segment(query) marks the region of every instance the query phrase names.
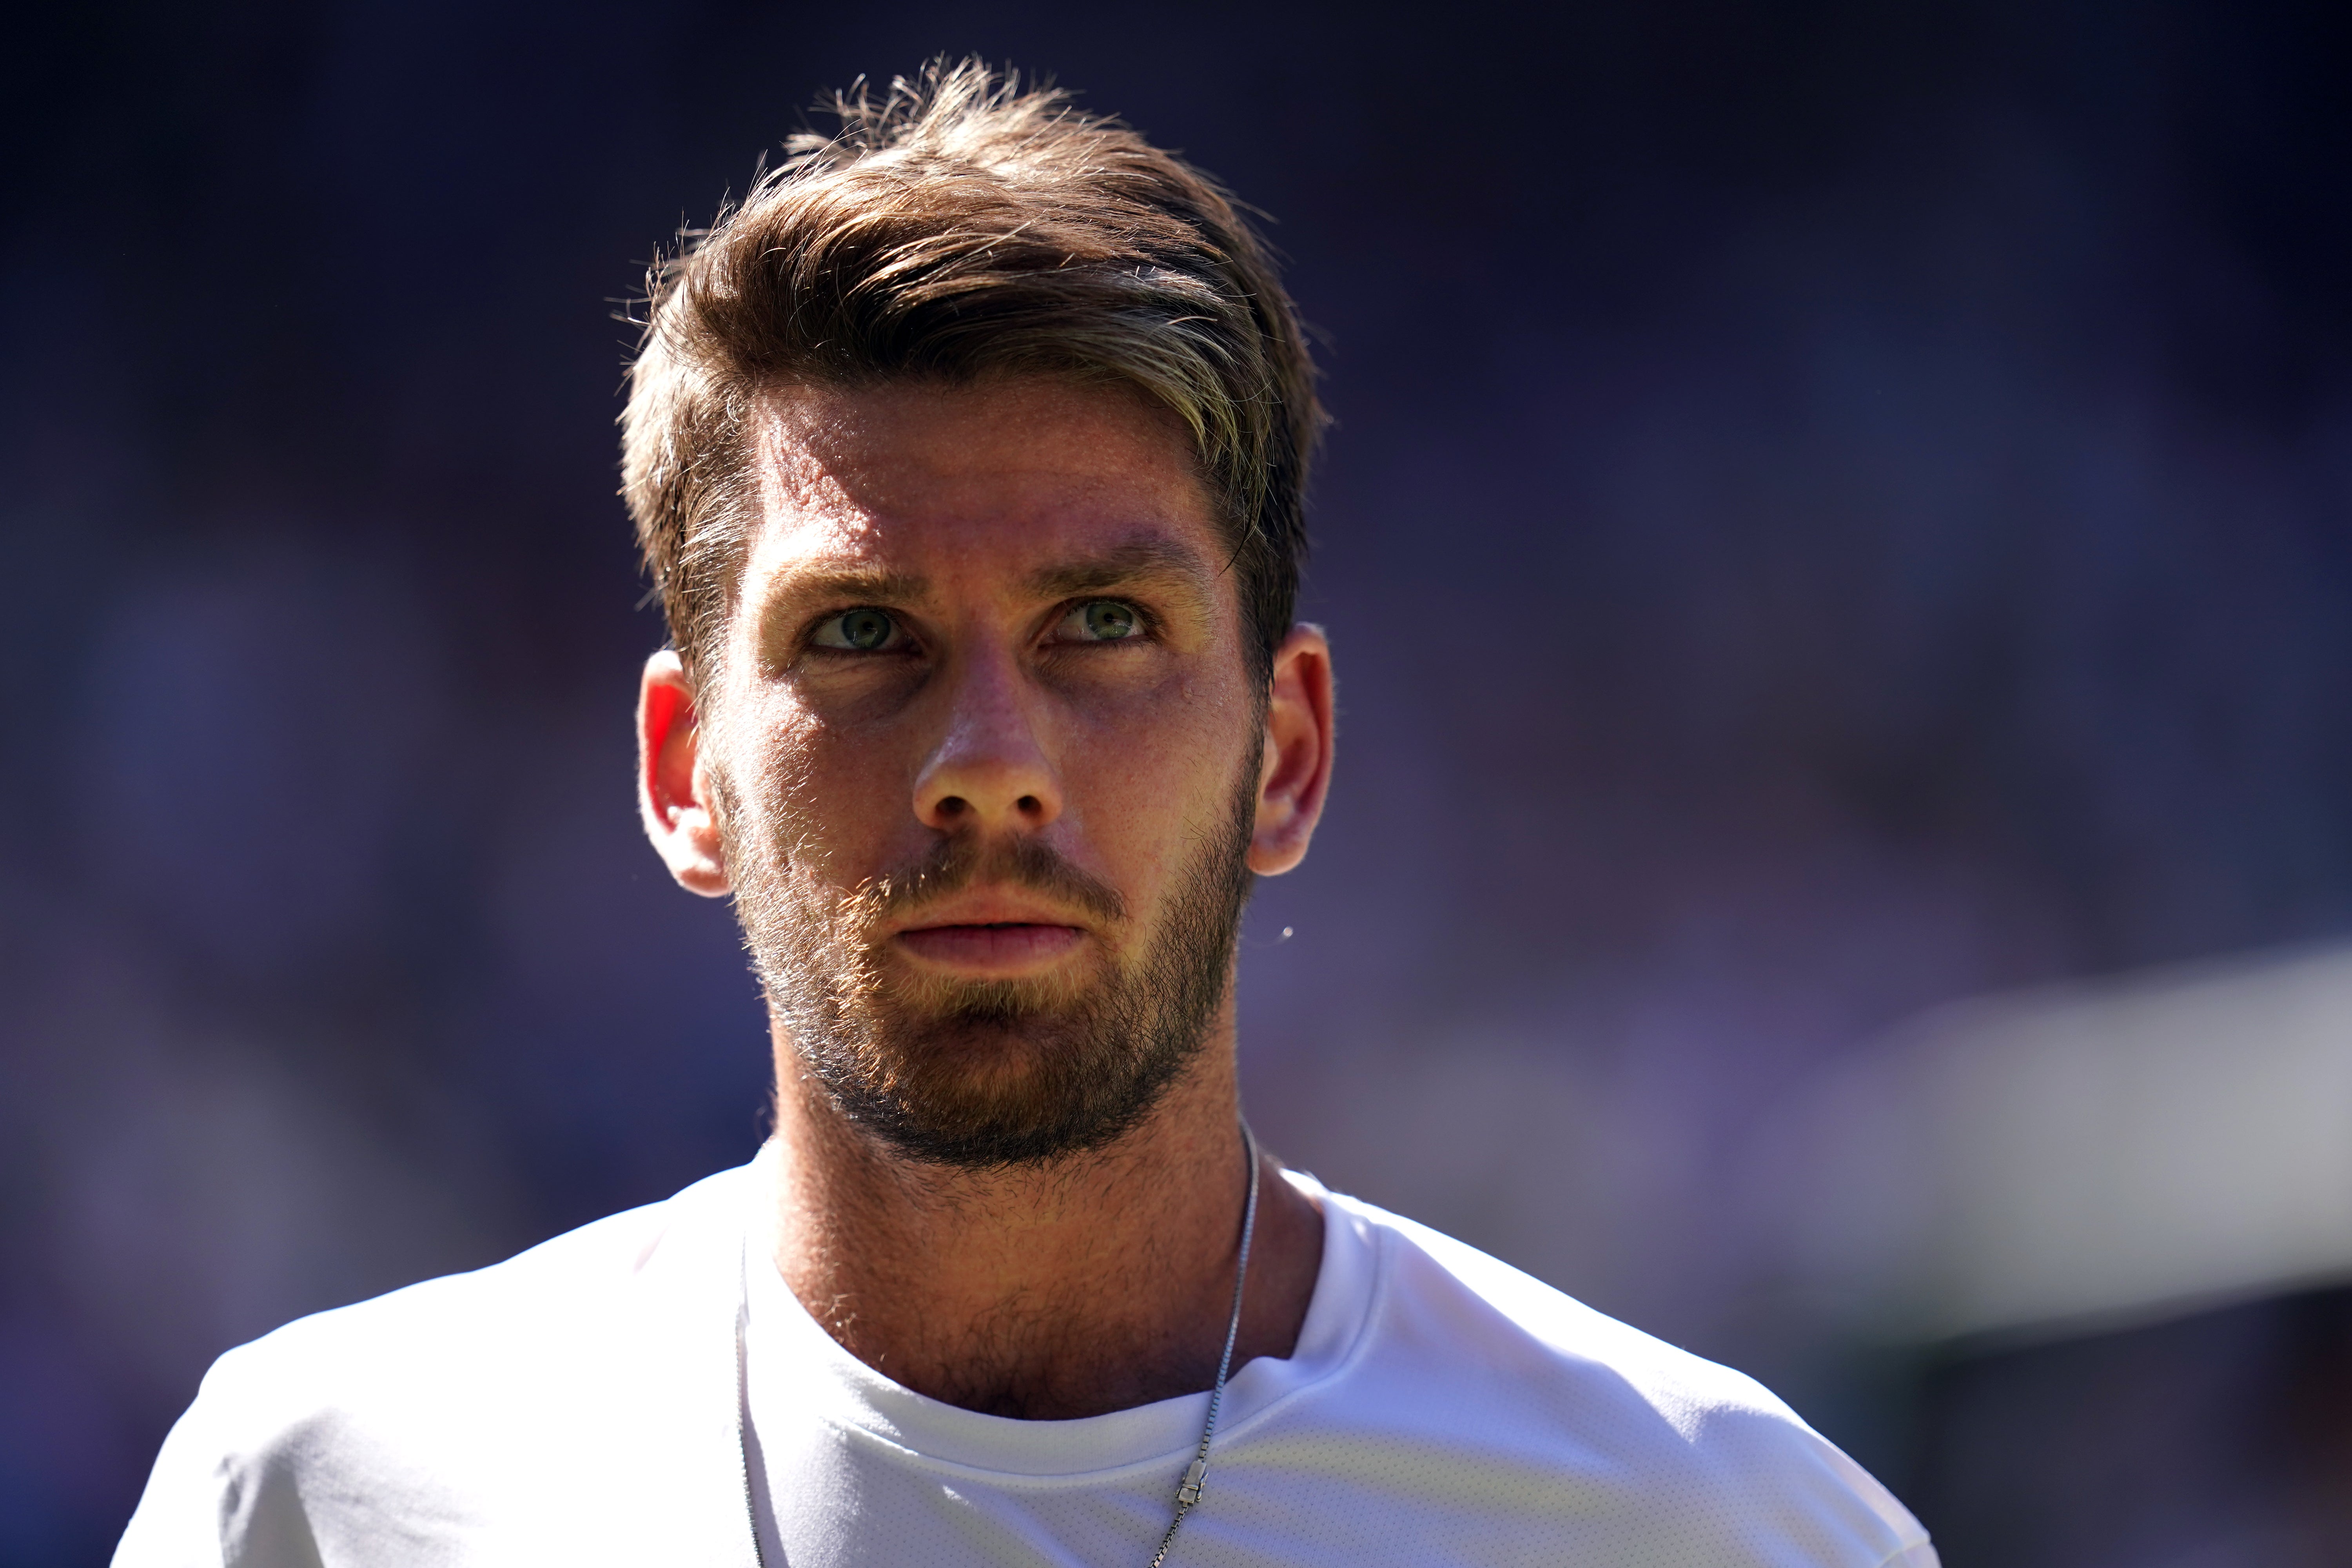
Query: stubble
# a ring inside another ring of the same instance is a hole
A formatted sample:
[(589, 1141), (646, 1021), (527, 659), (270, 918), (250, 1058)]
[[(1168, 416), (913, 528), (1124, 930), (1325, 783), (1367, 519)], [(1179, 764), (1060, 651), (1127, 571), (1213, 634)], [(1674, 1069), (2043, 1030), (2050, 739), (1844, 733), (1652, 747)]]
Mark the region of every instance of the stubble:
[[(772, 835), (765, 844), (744, 842), (759, 826), (735, 808), (720, 811), (740, 922), (769, 1004), (804, 1068), (843, 1117), (908, 1159), (971, 1171), (1039, 1165), (1108, 1145), (1140, 1123), (1202, 1048), (1229, 988), (1241, 916), (1255, 881), (1245, 859), (1255, 818), (1256, 759), (1251, 757), (1220, 821), (1208, 824), (1156, 924), (1139, 945), (1128, 939), (1132, 920), (1120, 895), (1038, 839), (1024, 837), (982, 844), (966, 836), (943, 837), (921, 861), (869, 881), (845, 898), (823, 888)], [(1031, 889), (1084, 913), (1111, 942), (1087, 978), (1039, 982), (918, 979), (886, 965), (873, 933), (975, 883)]]

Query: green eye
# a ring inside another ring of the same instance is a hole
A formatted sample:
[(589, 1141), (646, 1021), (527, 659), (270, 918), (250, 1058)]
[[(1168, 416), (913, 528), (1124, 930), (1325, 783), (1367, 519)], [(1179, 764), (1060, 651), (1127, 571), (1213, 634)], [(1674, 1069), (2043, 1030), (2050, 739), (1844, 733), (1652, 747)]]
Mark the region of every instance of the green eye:
[(1101, 641), (1120, 640), (1133, 637), (1139, 629), (1136, 613), (1129, 605), (1115, 601), (1094, 601), (1081, 607), (1077, 614), (1087, 639)]
[(814, 640), (818, 646), (869, 652), (883, 647), (891, 640), (897, 630), (896, 624), (887, 613), (876, 608), (856, 608), (830, 618), (820, 625)]

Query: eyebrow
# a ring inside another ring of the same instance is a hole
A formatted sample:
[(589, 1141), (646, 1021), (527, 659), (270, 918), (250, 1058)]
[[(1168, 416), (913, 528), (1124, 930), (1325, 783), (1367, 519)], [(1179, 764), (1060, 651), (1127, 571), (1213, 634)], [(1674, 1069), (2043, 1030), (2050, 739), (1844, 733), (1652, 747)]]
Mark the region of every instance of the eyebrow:
[(804, 573), (793, 573), (787, 580), (784, 597), (792, 601), (833, 600), (905, 604), (923, 600), (930, 591), (928, 580), (919, 575), (880, 568), (820, 568)]
[[(1202, 556), (1180, 542), (1164, 537), (1148, 536), (1129, 541), (1096, 554), (1051, 565), (1032, 574), (1027, 584), (1033, 595), (1043, 600), (1066, 598), (1109, 590), (1144, 579), (1179, 579), (1193, 595), (1206, 597), (1213, 576)], [(877, 567), (820, 567), (791, 574), (776, 596), (778, 605), (829, 602), (917, 605), (929, 596), (931, 583), (922, 575)]]
[(1205, 590), (1213, 575), (1198, 552), (1174, 540), (1162, 537), (1146, 537), (1127, 542), (1099, 554), (1047, 567), (1031, 575), (1030, 589), (1038, 598), (1064, 598), (1112, 588), (1142, 578), (1181, 576), (1195, 592)]

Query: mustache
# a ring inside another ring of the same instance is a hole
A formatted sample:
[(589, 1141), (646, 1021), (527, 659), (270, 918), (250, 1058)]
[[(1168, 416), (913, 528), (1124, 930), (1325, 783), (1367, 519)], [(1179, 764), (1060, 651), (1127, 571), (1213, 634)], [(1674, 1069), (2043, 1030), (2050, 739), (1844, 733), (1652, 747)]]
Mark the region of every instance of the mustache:
[(1104, 924), (1118, 924), (1127, 919), (1125, 900), (1114, 888), (1077, 867), (1041, 839), (1024, 836), (984, 842), (960, 837), (940, 840), (919, 861), (870, 880), (845, 900), (843, 913), (869, 921), (905, 919), (979, 882), (1020, 887), (1071, 906)]

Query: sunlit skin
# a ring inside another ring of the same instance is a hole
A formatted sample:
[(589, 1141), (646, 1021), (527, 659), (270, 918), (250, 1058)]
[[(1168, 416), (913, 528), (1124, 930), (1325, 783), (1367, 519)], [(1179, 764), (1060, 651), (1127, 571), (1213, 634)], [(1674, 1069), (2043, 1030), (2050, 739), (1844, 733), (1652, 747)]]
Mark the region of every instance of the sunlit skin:
[[(841, 898), (919, 860), (945, 837), (1039, 837), (1123, 905), (1122, 920), (1082, 899), (982, 883), (863, 933), (894, 994), (986, 978), (1077, 987), (1149, 942), (1201, 838), (1230, 816), (1245, 765), (1262, 742), (1248, 865), (1262, 876), (1288, 871), (1305, 856), (1330, 779), (1333, 681), (1325, 637), (1302, 625), (1281, 644), (1262, 706), (1243, 652), (1241, 605), (1182, 426), (1119, 389), (1024, 378), (961, 388), (908, 383), (852, 391), (788, 386), (770, 395), (760, 428), (761, 509), (715, 663), (698, 695), (673, 653), (648, 661), (639, 704), (641, 803), (648, 833), (683, 887), (726, 897), (742, 876), (798, 876)], [(849, 1125), (805, 1074), (779, 1021), (775, 1261), (793, 1291), (850, 1352), (907, 1387), (971, 1408), (1042, 1419), (1091, 1415), (1205, 1388), (1223, 1342), (1244, 1187), (1229, 995), (1202, 1051), (1143, 1123), (1108, 1146), (1041, 1169), (982, 1174), (908, 1160)], [(1320, 1261), (1320, 1216), (1267, 1167), (1237, 1360), (1291, 1352)], [(722, 801), (740, 814), (730, 838), (763, 866), (730, 868), (720, 835)], [(1017, 1039), (969, 1071), (1022, 1072)]]

